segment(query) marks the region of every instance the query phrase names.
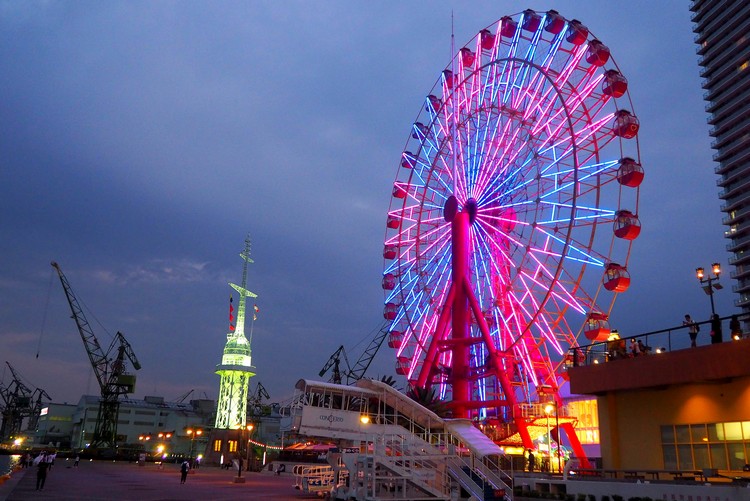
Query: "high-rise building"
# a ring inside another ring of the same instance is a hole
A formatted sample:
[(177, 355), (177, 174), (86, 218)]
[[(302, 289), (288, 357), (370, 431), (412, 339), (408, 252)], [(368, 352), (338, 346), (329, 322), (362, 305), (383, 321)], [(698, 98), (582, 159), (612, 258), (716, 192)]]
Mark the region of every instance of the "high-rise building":
[(718, 163), (714, 170), (720, 177), (716, 183), (722, 189), (718, 195), (724, 202), (720, 209), (726, 214), (722, 221), (727, 227), (725, 235), (729, 240), (727, 250), (731, 252), (729, 264), (735, 266), (730, 276), (737, 281), (732, 290), (740, 295), (734, 303), (746, 313), (750, 312), (750, 2), (743, 0), (693, 0), (690, 9), (693, 13), (694, 30), (705, 92), (706, 110), (710, 115), (707, 122), (712, 126), (709, 133), (714, 139), (710, 145), (716, 151), (712, 158)]

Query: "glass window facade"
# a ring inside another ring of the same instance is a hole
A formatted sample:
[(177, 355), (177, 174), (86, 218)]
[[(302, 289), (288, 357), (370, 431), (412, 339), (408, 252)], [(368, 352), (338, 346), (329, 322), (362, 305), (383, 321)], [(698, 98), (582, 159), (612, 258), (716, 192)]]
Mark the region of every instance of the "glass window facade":
[(575, 427), (576, 434), (581, 444), (600, 444), (597, 400), (595, 399), (588, 400), (572, 401), (567, 403), (562, 415), (573, 416), (577, 417), (578, 422)]
[(662, 454), (665, 469), (686, 470), (699, 470), (705, 468), (715, 468), (721, 470), (742, 470), (744, 465), (750, 463), (750, 421), (738, 422), (712, 423), (668, 425), (662, 425), (660, 431), (662, 446)]

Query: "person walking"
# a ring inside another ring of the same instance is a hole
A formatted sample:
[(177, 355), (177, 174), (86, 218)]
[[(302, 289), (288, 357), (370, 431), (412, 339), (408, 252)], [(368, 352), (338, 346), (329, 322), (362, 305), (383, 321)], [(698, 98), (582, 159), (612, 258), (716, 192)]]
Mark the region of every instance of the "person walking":
[(47, 455), (44, 450), (40, 455), (39, 460), (37, 464), (37, 471), (36, 490), (39, 491), (43, 490), (44, 488), (48, 470), (50, 464), (47, 459)]
[(700, 330), (700, 326), (692, 320), (689, 314), (685, 314), (685, 320), (683, 321), (683, 325), (688, 327), (688, 332), (690, 337), (691, 343), (691, 347), (697, 347), (697, 336)]
[(535, 468), (535, 458), (532, 450), (530, 448), (528, 451), (528, 470), (529, 472), (533, 472)]
[(720, 317), (718, 314), (713, 314), (711, 318), (711, 343), (713, 344), (722, 343), (722, 325)]
[(74, 461), (74, 463), (73, 467), (76, 468), (79, 466), (80, 458), (79, 454), (78, 456), (77, 454)]
[(181, 470), (181, 479), (180, 483), (185, 485), (190, 466), (189, 462), (186, 459), (181, 465), (180, 472)]

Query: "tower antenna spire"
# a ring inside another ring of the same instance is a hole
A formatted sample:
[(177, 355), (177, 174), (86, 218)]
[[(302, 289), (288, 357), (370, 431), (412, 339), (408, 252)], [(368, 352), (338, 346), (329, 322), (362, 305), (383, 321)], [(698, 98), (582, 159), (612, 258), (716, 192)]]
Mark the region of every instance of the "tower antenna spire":
[(245, 240), (244, 250), (239, 254), (243, 259), (243, 269), (241, 285), (230, 283), (228, 284), (239, 293), (239, 303), (235, 328), (227, 334), (227, 340), (224, 350), (221, 363), (216, 367), (216, 372), (221, 378), (215, 425), (215, 428), (224, 430), (245, 428), (247, 418), (247, 400), (250, 378), (254, 376), (251, 353), (251, 342), (246, 338), (244, 328), (246, 311), (246, 298), (257, 298), (256, 294), (247, 289), (247, 278), (248, 264), (254, 262), (250, 257), (251, 242), (248, 234)]

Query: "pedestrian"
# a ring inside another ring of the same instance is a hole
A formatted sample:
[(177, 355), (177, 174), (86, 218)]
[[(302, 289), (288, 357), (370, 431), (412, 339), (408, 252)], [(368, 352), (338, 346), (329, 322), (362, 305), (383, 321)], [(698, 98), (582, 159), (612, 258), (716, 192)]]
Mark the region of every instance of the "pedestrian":
[(631, 355), (632, 357), (636, 357), (640, 355), (640, 348), (638, 343), (635, 338), (631, 338), (630, 341), (630, 349)]
[(722, 343), (722, 325), (720, 317), (718, 314), (713, 314), (711, 318), (711, 343), (713, 344)]
[(729, 324), (730, 332), (731, 339), (738, 340), (742, 338), (742, 332), (740, 323), (736, 315), (732, 315)]
[(532, 450), (530, 448), (528, 451), (528, 470), (529, 472), (533, 472), (535, 468), (535, 458)]
[(697, 347), (696, 339), (697, 341), (697, 336), (700, 330), (700, 326), (692, 320), (689, 314), (685, 314), (685, 320), (683, 321), (683, 325), (688, 327), (688, 330), (691, 341), (691, 347)]
[(37, 471), (36, 490), (39, 491), (43, 490), (45, 483), (49, 466), (50, 464), (47, 459), (47, 455), (45, 451), (40, 452), (39, 460), (37, 464)]
[(185, 485), (190, 466), (189, 461), (185, 460), (182, 462), (180, 470), (181, 472), (181, 479), (180, 483)]
[(78, 455), (76, 455), (74, 462), (74, 468), (77, 468), (79, 465), (80, 460), (80, 456)]

